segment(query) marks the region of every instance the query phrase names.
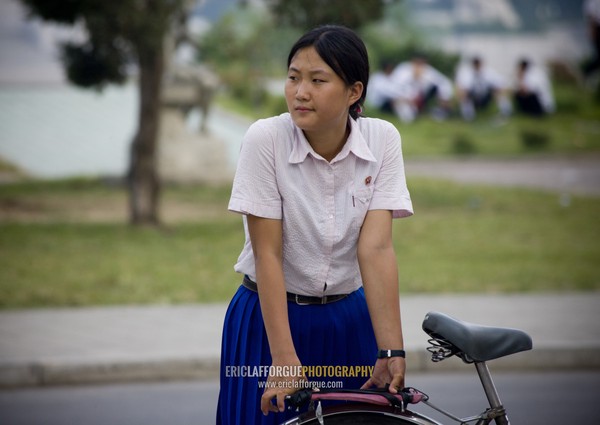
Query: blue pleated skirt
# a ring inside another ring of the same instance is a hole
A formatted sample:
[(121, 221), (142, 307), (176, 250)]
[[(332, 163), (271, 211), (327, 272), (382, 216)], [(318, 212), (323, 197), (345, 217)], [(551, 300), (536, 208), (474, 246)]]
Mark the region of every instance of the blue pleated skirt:
[[(308, 370), (307, 377), (311, 383), (323, 388), (330, 382), (338, 388), (339, 383), (346, 389), (360, 388), (370, 377), (362, 373), (376, 362), (377, 346), (363, 290), (362, 287), (342, 300), (324, 305), (299, 305), (288, 301), (289, 322), (296, 351), (303, 366), (315, 368)], [(260, 399), (264, 390), (259, 384), (267, 379), (265, 375), (253, 373), (261, 370), (256, 367), (271, 365), (271, 357), (257, 293), (240, 285), (230, 304), (225, 318), (222, 342), (220, 373), (220, 391), (217, 412), (217, 425), (270, 425), (279, 424), (299, 413), (295, 412), (274, 413), (264, 416), (260, 410)], [(349, 373), (344, 369), (334, 366), (350, 366), (355, 373)]]

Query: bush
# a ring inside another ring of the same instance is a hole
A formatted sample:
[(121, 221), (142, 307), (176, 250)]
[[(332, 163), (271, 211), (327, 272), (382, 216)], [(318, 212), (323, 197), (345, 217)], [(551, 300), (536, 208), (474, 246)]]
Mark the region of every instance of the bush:
[(526, 149), (531, 150), (539, 150), (544, 149), (548, 147), (550, 143), (550, 136), (546, 132), (538, 130), (530, 129), (522, 129), (520, 132), (520, 139), (522, 144)]
[(468, 135), (464, 134), (457, 134), (452, 140), (452, 146), (451, 150), (453, 154), (465, 155), (474, 153), (477, 151), (475, 143), (471, 139)]

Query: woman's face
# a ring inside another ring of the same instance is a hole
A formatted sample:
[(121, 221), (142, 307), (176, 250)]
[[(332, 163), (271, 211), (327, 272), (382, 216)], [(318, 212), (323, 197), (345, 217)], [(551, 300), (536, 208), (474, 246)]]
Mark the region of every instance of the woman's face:
[(295, 124), (307, 134), (322, 131), (329, 131), (339, 128), (346, 128), (350, 106), (359, 99), (362, 94), (362, 83), (358, 82), (349, 87), (318, 54), (314, 47), (307, 47), (299, 50), (291, 61), (285, 86), (285, 95), (288, 109)]

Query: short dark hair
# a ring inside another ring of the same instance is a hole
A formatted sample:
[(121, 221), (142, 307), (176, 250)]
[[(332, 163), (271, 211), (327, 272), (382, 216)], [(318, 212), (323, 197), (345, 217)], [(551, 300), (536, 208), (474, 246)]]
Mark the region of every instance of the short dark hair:
[(518, 68), (523, 71), (527, 70), (530, 66), (530, 60), (527, 58), (521, 58), (518, 63)]
[(350, 107), (350, 116), (355, 119), (359, 118), (366, 95), (369, 76), (369, 65), (367, 49), (360, 37), (353, 31), (347, 27), (336, 25), (326, 25), (315, 28), (304, 34), (292, 47), (289, 54), (287, 63), (288, 69), (297, 52), (301, 49), (313, 46), (319, 55), (349, 87), (357, 82), (363, 83), (363, 90), (361, 98)]

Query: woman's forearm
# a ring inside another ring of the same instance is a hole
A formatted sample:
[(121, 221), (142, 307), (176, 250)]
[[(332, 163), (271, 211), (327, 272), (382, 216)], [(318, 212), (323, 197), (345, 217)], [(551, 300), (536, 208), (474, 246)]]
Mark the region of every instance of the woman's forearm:
[(379, 349), (403, 349), (403, 340), (400, 313), (397, 262), (392, 240), (392, 216), (390, 211), (380, 210), (368, 211), (359, 237), (358, 248), (358, 260), (367, 303)]
[(277, 265), (277, 259), (261, 258), (256, 260), (256, 266), (259, 296), (263, 319), (269, 343), (272, 358), (274, 363), (284, 362), (285, 363), (296, 358), (296, 354), (290, 330), (287, 307), (287, 300), (283, 274), (281, 267)]
[(294, 347), (289, 324), (285, 283), (283, 269), (282, 238), (282, 224), (280, 220), (262, 218), (254, 216), (247, 216), (247, 223), (255, 259), (256, 277), (261, 309), (272, 357), (274, 362), (288, 362), (297, 359)]
[(394, 250), (390, 248), (378, 250), (364, 257), (360, 263), (361, 271), (367, 303), (379, 349), (404, 349), (400, 312), (397, 268)]

